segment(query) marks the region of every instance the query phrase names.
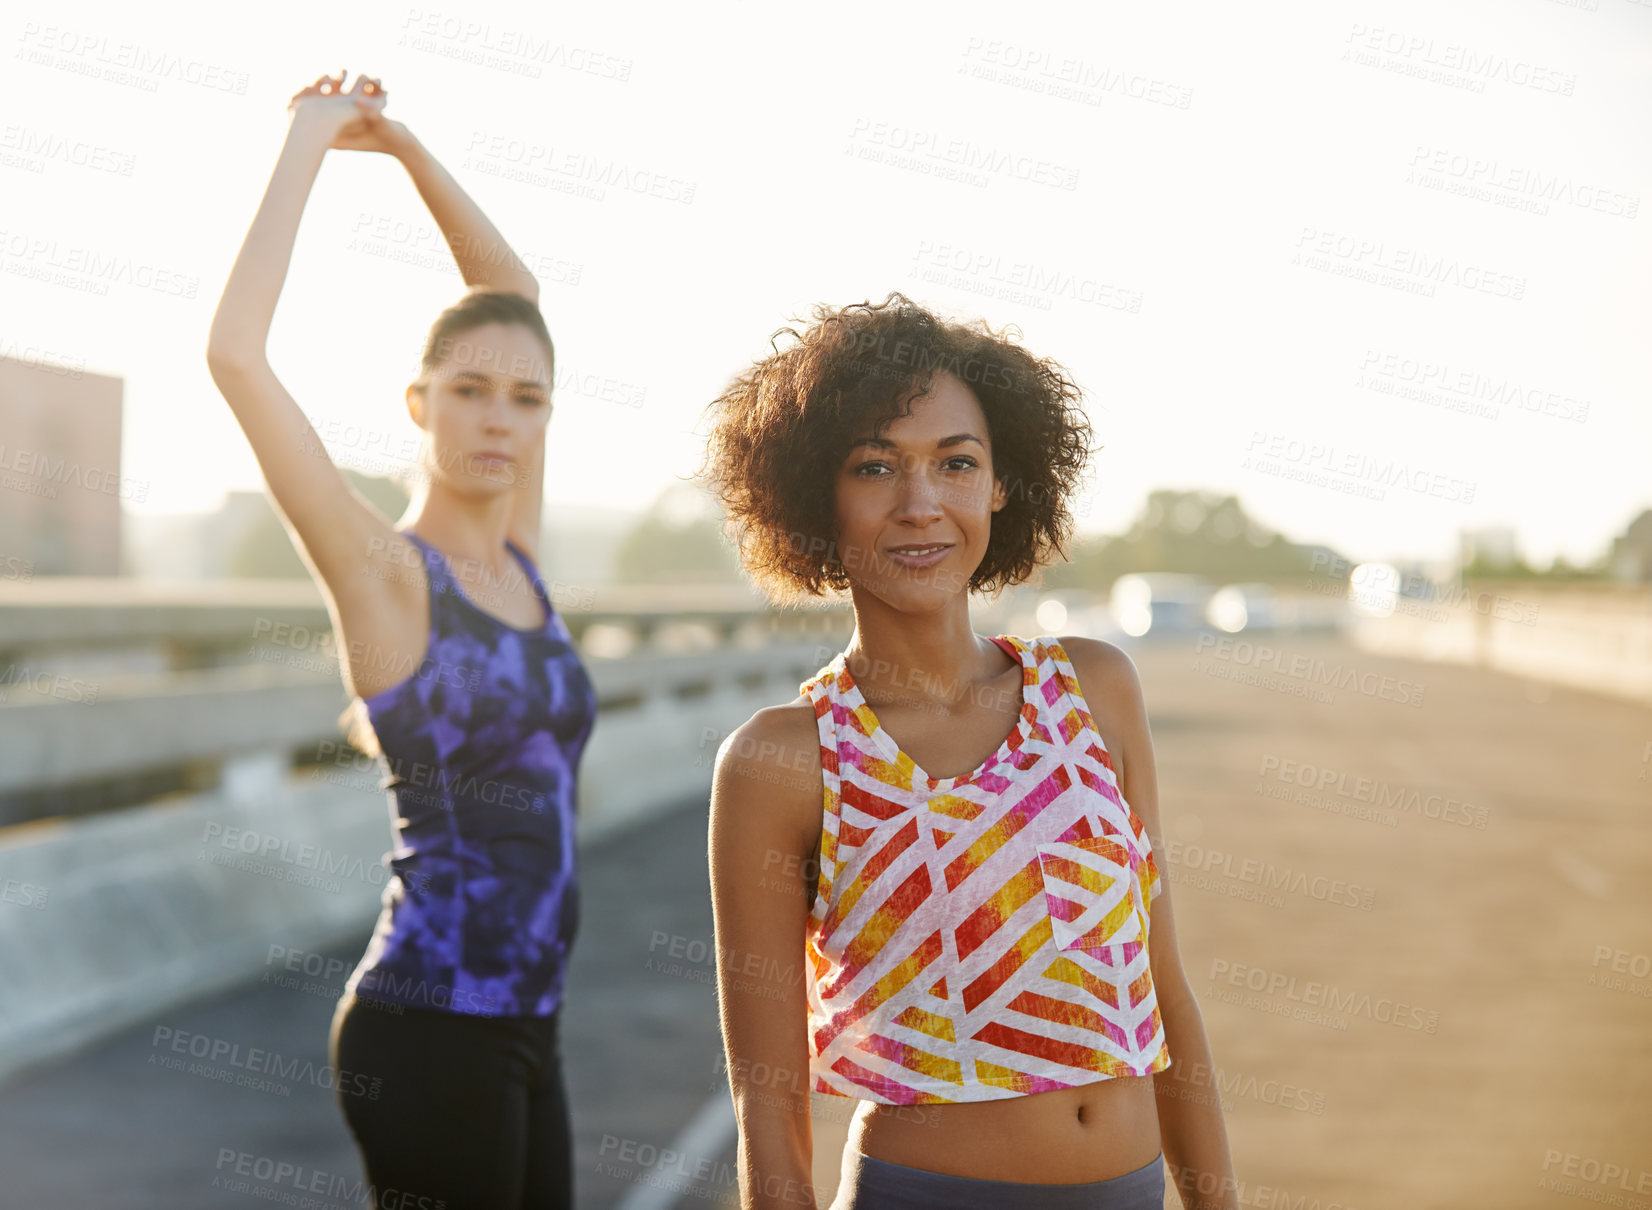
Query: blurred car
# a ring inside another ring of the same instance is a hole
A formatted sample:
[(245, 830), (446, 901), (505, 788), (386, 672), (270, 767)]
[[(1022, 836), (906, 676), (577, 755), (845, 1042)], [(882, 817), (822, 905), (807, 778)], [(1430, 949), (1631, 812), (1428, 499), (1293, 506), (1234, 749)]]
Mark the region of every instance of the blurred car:
[(1406, 594), (1407, 582), (1399, 568), (1390, 563), (1368, 562), (1353, 567), (1348, 583), (1347, 600), (1356, 614), (1363, 617), (1388, 617), (1395, 612), (1399, 598)]
[(1224, 585), (1210, 597), (1205, 610), (1206, 621), (1218, 630), (1228, 633), (1244, 631), (1268, 631), (1280, 628), (1286, 624), (1285, 612), (1278, 593), (1268, 584), (1253, 582)]
[(1107, 639), (1117, 635), (1118, 630), (1104, 600), (1094, 591), (1082, 589), (1062, 589), (1039, 594), (1034, 615), (1038, 634), (1074, 634), (1087, 637)]
[(1109, 599), (1109, 612), (1121, 631), (1131, 637), (1168, 634), (1183, 634), (1207, 628), (1205, 611), (1212, 594), (1212, 585), (1201, 576), (1179, 573), (1133, 573), (1119, 577), (1114, 583)]

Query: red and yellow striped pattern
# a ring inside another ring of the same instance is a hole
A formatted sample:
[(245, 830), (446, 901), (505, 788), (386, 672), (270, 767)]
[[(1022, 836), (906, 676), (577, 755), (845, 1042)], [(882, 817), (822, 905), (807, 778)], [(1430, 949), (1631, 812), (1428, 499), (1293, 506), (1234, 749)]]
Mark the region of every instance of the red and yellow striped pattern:
[(1053, 635), (1028, 640), (1000, 635), (1023, 664), (1023, 705), (1014, 733), (972, 774), (931, 778), (882, 729), (840, 656), (799, 688), (813, 701), (819, 726), (824, 795), (818, 888), (807, 925), (810, 1070), (815, 1091), (900, 1105), (997, 1099), (1163, 1070), (1171, 1064), (1149, 968), (1149, 910), (1159, 877), (1146, 829), (1121, 796), (1108, 752), (1095, 726), (1066, 653)]

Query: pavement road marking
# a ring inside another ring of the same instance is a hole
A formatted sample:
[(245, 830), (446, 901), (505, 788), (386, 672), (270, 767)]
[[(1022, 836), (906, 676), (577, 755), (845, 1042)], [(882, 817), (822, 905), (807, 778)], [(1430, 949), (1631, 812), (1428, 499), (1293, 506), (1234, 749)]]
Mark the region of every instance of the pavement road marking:
[(613, 1210), (672, 1210), (683, 1197), (683, 1190), (672, 1186), (684, 1179), (679, 1173), (667, 1174), (667, 1166), (684, 1157), (696, 1162), (702, 1158), (714, 1161), (736, 1137), (736, 1121), (731, 1093), (725, 1089), (713, 1095), (697, 1112), (666, 1149), (662, 1150), (650, 1174), (659, 1174), (659, 1179), (637, 1178), (628, 1192), (614, 1205)]

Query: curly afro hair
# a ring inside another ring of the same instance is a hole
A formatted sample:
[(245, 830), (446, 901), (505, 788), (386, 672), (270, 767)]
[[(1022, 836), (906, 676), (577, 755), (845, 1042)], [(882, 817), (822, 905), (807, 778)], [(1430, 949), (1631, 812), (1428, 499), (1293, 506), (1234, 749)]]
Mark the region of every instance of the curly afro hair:
[(944, 320), (896, 291), (881, 303), (863, 302), (839, 308), (818, 305), (805, 332), (783, 327), (770, 338), (773, 351), (740, 374), (708, 408), (713, 420), (701, 475), (725, 508), (728, 530), (748, 574), (773, 601), (784, 603), (849, 587), (851, 578), (836, 552), (835, 479), (856, 438), (908, 414), (937, 371), (949, 372), (972, 390), (987, 419), (994, 476), (1006, 489), (1009, 501), (993, 515), (986, 554), (968, 582), (969, 590), (988, 592), (1026, 580), (1055, 553), (1064, 556), (1074, 523), (1069, 502), (1081, 482), (1093, 435), (1076, 386), (1058, 363), (1036, 357), (1011, 339), (1012, 327), (995, 333), (982, 321), (966, 324)]

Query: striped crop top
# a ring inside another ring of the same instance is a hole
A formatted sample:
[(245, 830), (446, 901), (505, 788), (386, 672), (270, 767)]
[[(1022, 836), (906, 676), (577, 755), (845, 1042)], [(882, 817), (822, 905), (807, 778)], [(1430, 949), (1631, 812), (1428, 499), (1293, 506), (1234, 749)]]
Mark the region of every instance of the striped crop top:
[(1055, 637), (994, 639), (1023, 665), (1022, 706), (1016, 729), (976, 771), (933, 779), (896, 745), (864, 700), (842, 653), (799, 688), (815, 705), (825, 794), (818, 882), (806, 929), (809, 1062), (814, 1091), (897, 1105), (994, 1100), (1164, 1070), (1171, 1064), (1148, 962), (1149, 908), (1159, 877), (1146, 827), (1125, 802), (1067, 654)]

